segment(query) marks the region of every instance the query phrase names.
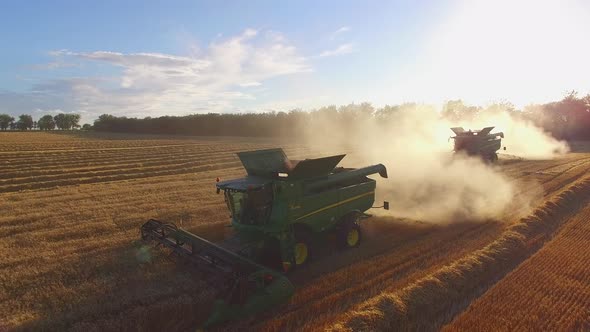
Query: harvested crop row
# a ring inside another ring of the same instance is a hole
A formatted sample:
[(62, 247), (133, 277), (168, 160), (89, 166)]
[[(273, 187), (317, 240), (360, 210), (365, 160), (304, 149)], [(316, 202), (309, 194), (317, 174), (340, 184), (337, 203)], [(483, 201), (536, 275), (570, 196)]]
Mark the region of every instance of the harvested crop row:
[[(197, 173), (207, 170), (239, 167), (240, 163), (234, 153), (248, 148), (252, 149), (265, 148), (249, 143), (238, 145), (228, 145), (219, 150), (209, 151), (211, 147), (185, 153), (178, 151), (164, 151), (168, 155), (159, 156), (155, 160), (149, 153), (142, 159), (140, 155), (130, 157), (125, 155), (116, 156), (109, 160), (102, 159), (100, 155), (88, 155), (89, 159), (75, 158), (77, 166), (87, 166), (74, 168), (68, 163), (50, 159), (50, 161), (38, 160), (34, 163), (36, 171), (17, 165), (8, 167), (0, 165), (0, 170), (4, 171), (0, 180), (0, 192), (10, 192), (28, 189), (37, 189), (102, 182), (127, 180), (135, 178), (139, 178), (177, 174)], [(305, 148), (292, 146), (286, 149), (289, 154), (296, 157), (305, 153)], [(135, 161), (143, 160), (140, 164), (116, 164), (122, 159), (127, 158)], [(107, 166), (97, 167), (92, 167), (92, 163), (96, 162)], [(150, 163), (152, 159), (157, 161)]]
[[(153, 266), (138, 261), (137, 254), (144, 250), (134, 245), (139, 224), (151, 217), (177, 222), (182, 221), (184, 227), (215, 241), (221, 239), (226, 231), (227, 215), (222, 197), (214, 194), (213, 186), (216, 177), (237, 177), (244, 174), (242, 167), (232, 167), (237, 160), (232, 154), (246, 146), (257, 149), (262, 147), (253, 143), (227, 145), (220, 151), (215, 148), (216, 142), (207, 142), (208, 146), (197, 151), (205, 158), (211, 158), (214, 171), (195, 172), (175, 164), (174, 153), (181, 157), (187, 150), (177, 150), (169, 155), (168, 171), (172, 174), (150, 170), (150, 178), (120, 179), (121, 174), (113, 174), (117, 182), (81, 184), (76, 180), (76, 186), (63, 187), (72, 183), (52, 181), (62, 187), (48, 190), (1, 194), (0, 207), (5, 213), (0, 218), (0, 235), (3, 239), (0, 252), (4, 258), (0, 269), (11, 273), (0, 273), (4, 290), (0, 310), (3, 314), (0, 325), (15, 326), (25, 329), (84, 329), (92, 325), (118, 330), (128, 325), (165, 328), (183, 326), (189, 323), (180, 313), (190, 311), (192, 316), (202, 320), (210, 308), (212, 293), (202, 292), (206, 287), (191, 272), (178, 270), (175, 264), (166, 263), (160, 254), (152, 255)], [(83, 181), (102, 181), (114, 179), (101, 176), (84, 178)], [(101, 155), (89, 154), (83, 157), (94, 158), (83, 162), (101, 160)], [(65, 164), (64, 173), (76, 176)], [(225, 158), (230, 165), (219, 164), (219, 158)], [(293, 153), (301, 152), (299, 148), (287, 149)], [(44, 167), (38, 159), (33, 167)], [(124, 313), (126, 319), (123, 323), (120, 318)], [(33, 181), (33, 185), (47, 185)], [(114, 158), (125, 157), (126, 149), (123, 154)], [(77, 156), (74, 150), (70, 155)]]
[(166, 171), (176, 170), (180, 173), (182, 172), (186, 173), (190, 172), (194, 169), (199, 169), (208, 165), (223, 166), (228, 168), (237, 167), (242, 165), (232, 157), (227, 157), (214, 160), (185, 161), (181, 163), (171, 161), (167, 163), (161, 163), (151, 166), (143, 165), (138, 167), (118, 168), (102, 170), (71, 170), (57, 174), (49, 175), (36, 175), (24, 177), (19, 177), (0, 180), (0, 188), (18, 184), (37, 183), (42, 183), (67, 179), (74, 183), (77, 179), (106, 177), (113, 175), (142, 174), (141, 175), (152, 173), (157, 174)]
[[(74, 151), (58, 157), (54, 156), (36, 156), (33, 158), (16, 162), (15, 158), (9, 157), (3, 158), (0, 168), (4, 171), (13, 171), (42, 170), (59, 167), (60, 169), (67, 168), (90, 166), (95, 164), (100, 165), (110, 165), (127, 161), (139, 162), (143, 161), (147, 162), (164, 160), (173, 161), (176, 159), (199, 159), (214, 160), (219, 157), (226, 157), (231, 156), (237, 160), (235, 153), (241, 151), (255, 149), (265, 148), (265, 146), (253, 146), (246, 144), (241, 145), (223, 146), (219, 146), (213, 151), (198, 149), (170, 150), (164, 149), (160, 150), (140, 151), (132, 151), (103, 154), (99, 152), (95, 153), (84, 154)], [(296, 154), (301, 155), (305, 153), (305, 149), (300, 147), (286, 147), (286, 151), (289, 155)]]
[(29, 190), (55, 187), (104, 182), (120, 181), (138, 178), (161, 176), (179, 174), (197, 173), (206, 171), (226, 169), (236, 165), (234, 161), (226, 165), (224, 164), (215, 164), (191, 167), (182, 169), (175, 168), (149, 172), (141, 172), (130, 173), (120, 172), (112, 175), (100, 176), (94, 176), (81, 178), (67, 179), (43, 182), (30, 182), (23, 184), (10, 185), (0, 186), (0, 192), (10, 192), (24, 190)]
[(81, 171), (48, 176), (29, 177), (4, 180), (0, 180), (0, 192), (8, 192), (32, 189), (49, 188), (59, 186), (75, 185), (102, 182), (127, 180), (135, 178), (140, 178), (169, 175), (174, 174), (182, 174), (197, 173), (209, 170), (217, 170), (235, 168), (241, 164), (232, 157), (228, 157), (216, 161), (212, 160), (210, 163), (198, 162), (190, 162), (182, 164), (165, 164), (159, 167), (143, 167), (118, 170), (90, 172)]
[[(501, 237), (486, 247), (428, 276), (401, 290), (384, 293), (366, 302), (346, 315), (337, 323), (331, 327), (335, 330), (393, 330), (435, 329), (447, 322), (487, 288), (538, 249), (545, 239), (550, 236), (559, 225), (576, 210), (580, 208), (580, 204), (590, 195), (590, 177), (573, 185), (553, 199), (536, 209), (532, 215), (509, 227)], [(428, 322), (420, 318), (429, 317)]]
[[(101, 133), (66, 133), (62, 134), (57, 132), (48, 133), (44, 132), (32, 132), (22, 133), (0, 132), (0, 154), (16, 155), (25, 157), (29, 154), (60, 153), (65, 153), (78, 150), (108, 150), (127, 149), (136, 147), (141, 148), (151, 147), (180, 146), (184, 145), (194, 147), (200, 146), (206, 149), (214, 150), (219, 145), (245, 145), (260, 146), (270, 144), (266, 138), (249, 138), (245, 141), (239, 137), (205, 137), (183, 136), (143, 135), (125, 135)], [(292, 145), (292, 142), (277, 140), (273, 141), (279, 145)]]
[[(192, 309), (209, 308), (211, 294), (202, 293), (206, 287), (188, 271), (180, 271), (175, 264), (167, 263), (164, 256), (156, 255), (151, 258), (154, 263), (146, 265), (138, 260), (138, 254), (144, 252), (133, 243), (138, 237), (137, 229), (140, 223), (152, 216), (173, 221), (183, 220), (186, 228), (213, 239), (226, 230), (227, 216), (223, 208), (223, 198), (215, 194), (211, 188), (216, 174), (204, 173), (202, 177), (187, 181), (170, 176), (136, 181), (132, 185), (117, 183), (88, 185), (77, 187), (13, 194), (3, 194), (0, 206), (11, 213), (0, 217), (0, 228), (7, 236), (0, 246), (0, 254), (3, 258), (0, 276), (3, 297), (0, 310), (3, 314), (0, 325), (34, 329), (60, 330), (74, 325), (87, 326), (87, 322), (96, 320), (114, 328), (120, 313), (131, 310), (129, 318), (159, 311), (172, 319), (185, 305)], [(159, 300), (170, 305), (157, 308)], [(228, 176), (244, 172), (236, 170), (229, 172)], [(203, 223), (213, 223), (214, 227), (202, 227)], [(40, 202), (43, 206), (35, 206), (30, 202)], [(191, 294), (188, 299), (181, 294)]]
[(107, 149), (100, 149), (91, 151), (85, 150), (72, 150), (54, 153), (32, 153), (27, 156), (22, 156), (17, 154), (3, 155), (2, 164), (8, 167), (18, 165), (33, 163), (49, 163), (62, 162), (66, 164), (87, 160), (97, 160), (140, 157), (159, 157), (163, 155), (176, 156), (181, 156), (185, 153), (199, 153), (204, 156), (213, 157), (217, 155), (229, 152), (237, 152), (247, 150), (273, 147), (273, 145), (232, 144), (231, 144), (218, 144), (214, 150), (206, 149), (199, 145), (184, 146), (176, 148), (145, 146), (141, 148), (125, 149), (117, 149), (113, 150)]
[[(490, 223), (486, 224), (471, 224), (440, 226), (431, 226), (426, 234), (418, 234), (413, 237), (409, 235), (407, 241), (401, 243), (385, 235), (380, 238), (370, 238), (370, 243), (364, 245), (359, 250), (373, 250), (381, 244), (388, 253), (376, 256), (355, 254), (352, 258), (345, 256), (339, 258), (350, 262), (350, 267), (336, 265), (334, 261), (317, 262), (326, 270), (338, 270), (314, 280), (298, 291), (287, 308), (276, 313), (275, 317), (264, 323), (255, 325), (256, 330), (272, 331), (293, 330), (315, 330), (325, 328), (338, 317), (359, 303), (381, 293), (385, 290), (403, 286), (472, 251), (494, 240), (504, 227), (500, 224)], [(373, 226), (383, 231), (388, 228), (386, 223), (396, 223), (391, 220), (385, 220)], [(391, 234), (396, 229), (389, 229)], [(309, 318), (301, 321), (301, 317)]]
[[(108, 148), (129, 147), (151, 145), (191, 144), (197, 144), (205, 146), (211, 146), (212, 142), (219, 143), (237, 144), (244, 141), (239, 137), (206, 137), (150, 135), (81, 132), (67, 132), (63, 133), (57, 132), (0, 132), (0, 151), (12, 152), (17, 151), (20, 153), (50, 151), (68, 151), (73, 149), (94, 148)], [(249, 138), (247, 143), (258, 144), (262, 144), (269, 142), (263, 138)]]
[(590, 330), (590, 268), (587, 263), (590, 259), (590, 251), (586, 249), (590, 246), (590, 206), (586, 206), (581, 213), (574, 216), (565, 224), (556, 236), (534, 255), (521, 264), (518, 268), (509, 274), (473, 303), (469, 307), (465, 312), (454, 319), (452, 323), (445, 327), (449, 331), (472, 329), (479, 330), (509, 331), (524, 330)]
[[(106, 159), (99, 156), (93, 156), (87, 159), (81, 158), (71, 158), (74, 160), (66, 162), (54, 160), (45, 161), (41, 160), (36, 160), (34, 164), (13, 165), (9, 166), (1, 166), (0, 168), (4, 173), (0, 174), (0, 178), (10, 178), (24, 175), (33, 176), (49, 175), (82, 170), (93, 171), (119, 169), (123, 169), (128, 167), (139, 166), (144, 167), (187, 162), (193, 161), (200, 162), (214, 162), (219, 160), (223, 161), (229, 158), (237, 162), (238, 159), (235, 153), (243, 150), (243, 148), (234, 148), (212, 152), (195, 151), (170, 153), (170, 152), (156, 154), (155, 156), (142, 154), (137, 156), (119, 155), (115, 156), (110, 159)], [(293, 156), (304, 155), (307, 151), (300, 149), (285, 149), (288, 154)]]

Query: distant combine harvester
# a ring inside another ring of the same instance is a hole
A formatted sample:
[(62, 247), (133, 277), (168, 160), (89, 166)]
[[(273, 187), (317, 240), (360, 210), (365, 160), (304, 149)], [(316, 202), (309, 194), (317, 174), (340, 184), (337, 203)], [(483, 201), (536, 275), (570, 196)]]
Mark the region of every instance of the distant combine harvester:
[[(503, 132), (491, 133), (494, 127), (486, 127), (480, 130), (466, 130), (461, 127), (454, 127), (450, 129), (457, 135), (451, 137), (454, 141), (454, 153), (465, 153), (471, 156), (480, 156), (485, 161), (492, 162), (496, 162), (498, 159), (497, 151), (501, 149), (501, 140), (504, 136)], [(505, 146), (503, 150), (507, 150)]]

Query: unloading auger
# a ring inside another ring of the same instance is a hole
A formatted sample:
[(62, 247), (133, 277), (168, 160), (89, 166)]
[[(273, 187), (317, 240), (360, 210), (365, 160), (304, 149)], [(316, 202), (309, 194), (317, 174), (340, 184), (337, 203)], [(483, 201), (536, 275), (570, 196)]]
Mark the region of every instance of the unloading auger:
[[(143, 240), (163, 245), (190, 262), (206, 277), (211, 285), (222, 291), (223, 297), (215, 302), (213, 312), (205, 324), (205, 328), (222, 322), (244, 318), (270, 309), (288, 301), (294, 292), (294, 287), (284, 274), (308, 263), (315, 253), (316, 243), (327, 238), (327, 233), (335, 233), (338, 246), (343, 249), (357, 247), (361, 240), (360, 222), (369, 216), (364, 212), (372, 207), (375, 197), (376, 181), (366, 176), (377, 173), (386, 179), (387, 175), (386, 167), (381, 164), (356, 169), (336, 167), (345, 155), (297, 161), (288, 159), (281, 148), (237, 153), (248, 175), (239, 179), (217, 182), (216, 186), (218, 194), (222, 192), (231, 215), (231, 222), (235, 235), (222, 243), (216, 244), (171, 224), (151, 219), (141, 226), (141, 236)], [(383, 207), (388, 209), (390, 205), (386, 201)]]

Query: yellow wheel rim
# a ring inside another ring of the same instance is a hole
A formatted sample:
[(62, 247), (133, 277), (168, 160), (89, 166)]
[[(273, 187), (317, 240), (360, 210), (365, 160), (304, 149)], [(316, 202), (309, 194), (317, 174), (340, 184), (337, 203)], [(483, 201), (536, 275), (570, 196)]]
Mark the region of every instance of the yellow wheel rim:
[(297, 243), (295, 246), (295, 261), (297, 265), (300, 265), (306, 262), (308, 255), (308, 249), (306, 244), (304, 243)]
[(359, 233), (357, 229), (352, 229), (348, 232), (347, 237), (347, 244), (352, 247), (356, 245), (358, 245), (357, 244), (359, 240)]

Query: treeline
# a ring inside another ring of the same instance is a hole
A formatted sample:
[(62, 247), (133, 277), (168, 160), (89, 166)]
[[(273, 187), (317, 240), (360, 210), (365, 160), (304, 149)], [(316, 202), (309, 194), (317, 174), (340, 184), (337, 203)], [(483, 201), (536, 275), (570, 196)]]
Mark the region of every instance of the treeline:
[(71, 130), (80, 128), (79, 122), (80, 118), (80, 114), (65, 114), (61, 113), (54, 116), (48, 115), (44, 115), (35, 122), (31, 115), (25, 114), (20, 115), (17, 120), (13, 117), (7, 114), (0, 114), (0, 130), (53, 130), (57, 129), (62, 130)]
[[(375, 109), (370, 103), (343, 105), (342, 107), (330, 106), (307, 112), (296, 110), (280, 112), (234, 114), (198, 114), (183, 116), (166, 116), (154, 118), (149, 117), (141, 119), (137, 118), (117, 117), (110, 115), (101, 115), (94, 123), (93, 129), (97, 131), (154, 134), (168, 134), (214, 136), (292, 136), (300, 134), (302, 130), (312, 128), (321, 130), (322, 126), (317, 124), (338, 123), (341, 131), (357, 126), (365, 120), (371, 118), (379, 120), (395, 120), (403, 112), (414, 112), (423, 105), (408, 103)], [(466, 105), (460, 100), (449, 101), (444, 105), (441, 115), (450, 120), (470, 119), (486, 112), (507, 111), (513, 115), (532, 122), (557, 138), (569, 140), (590, 140), (590, 94), (579, 98), (576, 92), (572, 91), (560, 101), (536, 105), (530, 105), (519, 111), (510, 103), (499, 103), (485, 107)]]
[(213, 136), (268, 136), (291, 135), (297, 132), (295, 124), (300, 123), (306, 116), (306, 112), (296, 111), (268, 113), (228, 114), (198, 114), (183, 116), (166, 116), (155, 118), (148, 117), (143, 119), (122, 117), (117, 117), (110, 115), (101, 115), (94, 123), (93, 130), (100, 131), (153, 134), (167, 134)]
[(544, 104), (531, 111), (532, 115), (531, 120), (543, 128), (557, 138), (568, 140), (590, 140), (590, 94), (583, 97), (579, 98), (576, 92), (572, 91), (561, 101)]
[[(329, 124), (338, 124), (337, 130), (344, 131), (357, 128), (366, 120), (377, 120), (382, 123), (402, 118), (402, 112), (410, 112), (418, 114), (420, 109), (428, 106), (411, 103), (376, 108), (368, 103), (339, 106), (327, 106), (308, 112), (296, 109), (286, 112), (246, 113), (219, 114), (215, 113), (180, 116), (170, 116), (138, 118), (118, 117), (106, 114), (102, 115), (95, 121), (93, 126), (86, 125), (81, 129), (92, 129), (97, 131), (129, 133), (194, 135), (203, 136), (297, 136), (306, 130), (325, 131), (327, 136), (336, 127)], [(515, 116), (532, 122), (557, 138), (568, 140), (590, 140), (590, 93), (582, 98), (574, 90), (559, 101), (527, 106), (522, 110), (517, 110), (511, 103), (498, 103), (484, 107), (469, 105), (460, 100), (450, 100), (443, 106), (441, 116), (452, 121), (468, 120), (483, 114), (498, 111), (507, 111)], [(28, 130), (32, 129), (47, 130), (61, 129), (66, 130), (79, 128), (80, 114), (71, 114), (45, 115), (35, 122), (30, 115), (21, 115), (17, 121), (9, 115), (0, 114), (0, 129)]]

